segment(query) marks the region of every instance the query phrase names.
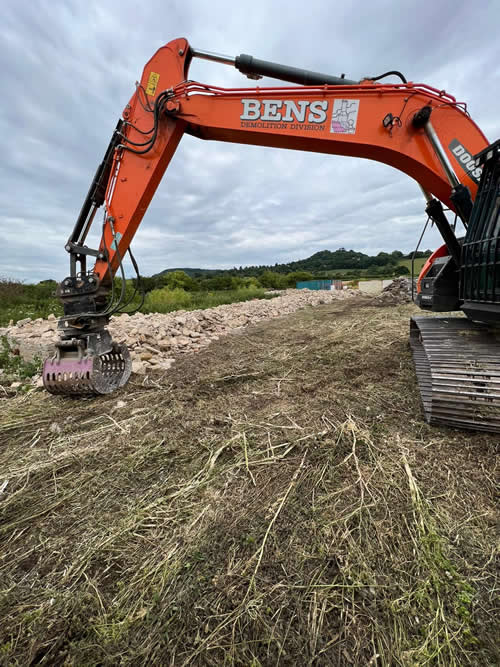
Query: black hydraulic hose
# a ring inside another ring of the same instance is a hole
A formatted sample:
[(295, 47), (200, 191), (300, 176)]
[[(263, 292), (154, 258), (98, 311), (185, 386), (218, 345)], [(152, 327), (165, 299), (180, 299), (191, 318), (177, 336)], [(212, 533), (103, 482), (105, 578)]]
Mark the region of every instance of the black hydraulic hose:
[[(154, 116), (154, 130), (151, 138), (143, 144), (135, 144), (138, 145), (148, 145), (144, 150), (135, 150), (123, 144), (119, 144), (118, 148), (124, 149), (137, 155), (145, 154), (151, 150), (155, 143), (157, 138), (159, 126), (159, 117), (163, 109), (164, 104), (168, 98), (168, 93), (164, 92), (157, 98), (155, 103)], [(129, 141), (126, 137), (125, 141)], [(130, 141), (133, 144), (134, 142)]]
[(414, 261), (422, 240), (427, 229), (430, 219), (429, 215), (425, 224), (419, 239), (416, 247), (412, 255), (411, 260), (411, 280), (412, 290), (411, 295), (413, 304), (415, 302), (414, 297), (414, 279), (415, 281), (414, 274)]
[(134, 146), (146, 146), (150, 144), (151, 144), (152, 140), (152, 138), (151, 138), (144, 142), (137, 142), (133, 141), (126, 137), (123, 133), (119, 133), (119, 136), (123, 139), (129, 144), (133, 145)]
[(154, 131), (154, 127), (150, 130), (149, 131), (145, 131), (141, 130), (134, 125), (134, 124), (127, 121), (124, 121), (123, 124), (131, 127), (141, 134), (146, 135), (150, 134)]
[(384, 73), (378, 76), (374, 77), (369, 77), (369, 80), (373, 81), (377, 81), (388, 76), (394, 75), (400, 78), (402, 82), (406, 84), (408, 82), (407, 81), (404, 75), (400, 72), (395, 70), (391, 70)]
[[(136, 286), (132, 295), (120, 308), (119, 312), (126, 314), (131, 315), (139, 311), (142, 307), (145, 301), (146, 294), (144, 289), (142, 285), (142, 280), (139, 271), (138, 265), (132, 252), (129, 246), (128, 252), (136, 274)], [(125, 311), (124, 308), (133, 302), (133, 301), (139, 289), (141, 297), (141, 302), (137, 307), (130, 311)]]

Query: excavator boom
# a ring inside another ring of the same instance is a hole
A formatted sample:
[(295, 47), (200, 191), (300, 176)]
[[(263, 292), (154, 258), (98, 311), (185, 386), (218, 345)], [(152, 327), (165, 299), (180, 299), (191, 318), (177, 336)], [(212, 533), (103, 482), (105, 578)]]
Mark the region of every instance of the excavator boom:
[[(49, 391), (64, 393), (106, 393), (125, 383), (131, 370), (127, 349), (113, 344), (104, 326), (117, 307), (109, 304), (108, 295), (136, 231), (184, 133), (203, 139), (367, 158), (388, 164), (408, 174), (420, 184), (428, 200), (427, 210), (443, 236), (451, 273), (457, 274), (462, 249), (443, 211), (443, 205), (456, 213), (467, 226), (482, 173), (473, 156), (489, 146), (486, 138), (468, 114), (465, 105), (444, 91), (422, 84), (408, 83), (401, 73), (394, 71), (357, 81), (271, 63), (243, 55), (233, 58), (193, 49), (185, 39), (176, 39), (159, 49), (146, 65), (136, 89), (120, 118), (103, 160), (99, 166), (66, 248), (70, 255), (70, 274), (61, 284), (58, 291), (64, 306), (64, 316), (60, 322), (61, 337), (56, 356), (44, 365), (44, 382)], [(194, 56), (233, 66), (252, 79), (269, 76), (299, 85), (225, 89), (188, 80), (188, 70)], [(93, 250), (84, 244), (99, 207), (104, 206), (104, 219), (100, 246)], [(401, 79), (396, 83), (383, 83), (379, 80), (390, 75)], [(89, 270), (87, 266), (89, 256), (96, 264)]]
[[(489, 145), (485, 136), (453, 96), (426, 85), (409, 83), (384, 84), (368, 79), (359, 83), (346, 83), (344, 79), (269, 63), (267, 70), (277, 76), (316, 81), (315, 85), (226, 89), (187, 80), (188, 69), (194, 53), (228, 64), (253, 61), (249, 55), (233, 59), (191, 49), (185, 39), (178, 39), (161, 48), (146, 65), (136, 91), (126, 106), (66, 248), (72, 256), (78, 255), (89, 229), (88, 222), (94, 211), (93, 202), (106, 205), (107, 216), (114, 223), (105, 225), (94, 271), (104, 283), (109, 280), (108, 271), (115, 272), (125, 254), (184, 132), (203, 139), (249, 144), (367, 158), (388, 164), (406, 173), (449, 208), (455, 209), (450, 181), (429, 141), (424, 127), (414, 124), (415, 115), (425, 108), (431, 110), (433, 133), (439, 136), (449, 162), (455, 164), (459, 182), (468, 188), (473, 199), (478, 186), (480, 170), (460, 160), (453, 151), (458, 146), (465, 147), (470, 157)], [(257, 72), (263, 71), (262, 61), (257, 61)]]

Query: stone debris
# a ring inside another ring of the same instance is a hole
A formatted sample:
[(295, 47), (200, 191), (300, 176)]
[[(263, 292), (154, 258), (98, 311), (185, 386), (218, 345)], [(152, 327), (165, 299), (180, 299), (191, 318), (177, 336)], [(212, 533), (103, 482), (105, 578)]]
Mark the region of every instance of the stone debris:
[[(358, 296), (359, 292), (353, 289), (324, 291), (296, 290), (283, 290), (273, 299), (255, 299), (250, 301), (219, 306), (211, 309), (188, 311), (177, 311), (167, 314), (147, 314), (137, 313), (131, 316), (125, 314), (111, 317), (108, 329), (113, 339), (128, 346), (132, 360), (132, 372), (143, 375), (152, 370), (167, 371), (174, 362), (174, 355), (198, 352), (212, 341), (251, 324), (289, 314), (305, 307), (331, 303), (338, 300)], [(58, 338), (56, 316), (50, 315), (46, 320), (38, 319), (33, 321), (27, 318), (12, 326), (0, 330), (0, 335), (6, 335), (10, 345), (15, 346), (26, 361), (30, 361), (37, 357), (45, 358), (54, 353), (54, 345)], [(33, 385), (40, 386), (38, 378), (34, 378)]]
[[(373, 300), (386, 304), (393, 304), (408, 303), (412, 301), (412, 283), (411, 278), (400, 277), (394, 280), (387, 286), (383, 289), (382, 293)], [(416, 295), (416, 279), (414, 282), (414, 291)]]

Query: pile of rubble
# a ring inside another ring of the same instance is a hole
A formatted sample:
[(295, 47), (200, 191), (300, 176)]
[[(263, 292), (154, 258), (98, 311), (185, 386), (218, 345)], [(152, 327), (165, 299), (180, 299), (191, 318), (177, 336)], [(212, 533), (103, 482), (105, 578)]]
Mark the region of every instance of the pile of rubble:
[[(412, 301), (412, 282), (411, 278), (399, 277), (401, 278), (394, 279), (389, 285), (385, 287), (380, 295), (376, 297), (376, 301), (386, 304), (394, 304), (407, 303)], [(414, 281), (414, 291), (416, 295), (416, 281)]]
[[(147, 314), (137, 313), (131, 316), (124, 314), (111, 318), (108, 328), (113, 339), (128, 346), (132, 359), (132, 371), (143, 375), (152, 370), (166, 371), (172, 364), (176, 355), (191, 352), (197, 352), (212, 341), (250, 324), (288, 314), (305, 307), (331, 303), (337, 300), (356, 296), (360, 293), (354, 289), (328, 291), (288, 290), (271, 299), (259, 299), (202, 310), (188, 311), (177, 311), (167, 314)], [(53, 354), (54, 344), (58, 338), (56, 316), (50, 315), (46, 320), (40, 319), (32, 320), (28, 318), (4, 329), (0, 329), (0, 336), (5, 335), (12, 350), (28, 362), (36, 357), (45, 358)], [(34, 378), (34, 383), (41, 387), (40, 378)]]

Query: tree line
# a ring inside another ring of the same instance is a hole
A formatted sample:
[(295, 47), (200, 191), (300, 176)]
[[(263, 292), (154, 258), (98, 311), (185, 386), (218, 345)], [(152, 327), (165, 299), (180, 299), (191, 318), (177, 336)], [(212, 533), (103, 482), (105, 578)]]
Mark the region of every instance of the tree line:
[[(352, 250), (347, 250), (343, 247), (333, 251), (326, 250), (320, 251), (305, 259), (287, 263), (276, 263), (272, 265), (260, 265), (242, 266), (220, 271), (203, 269), (178, 269), (197, 279), (224, 275), (252, 277), (258, 277), (267, 272), (271, 272), (284, 275), (300, 271), (304, 271), (314, 274), (328, 274), (333, 271), (363, 271), (371, 269), (384, 269), (385, 273), (390, 274), (392, 269), (397, 266), (402, 259), (410, 259), (413, 253), (405, 254), (397, 249), (391, 253), (381, 252), (373, 256)], [(416, 258), (426, 257), (431, 254), (431, 250), (416, 252)], [(168, 269), (156, 275), (163, 275), (173, 271)], [(326, 277), (335, 277), (331, 274)]]

